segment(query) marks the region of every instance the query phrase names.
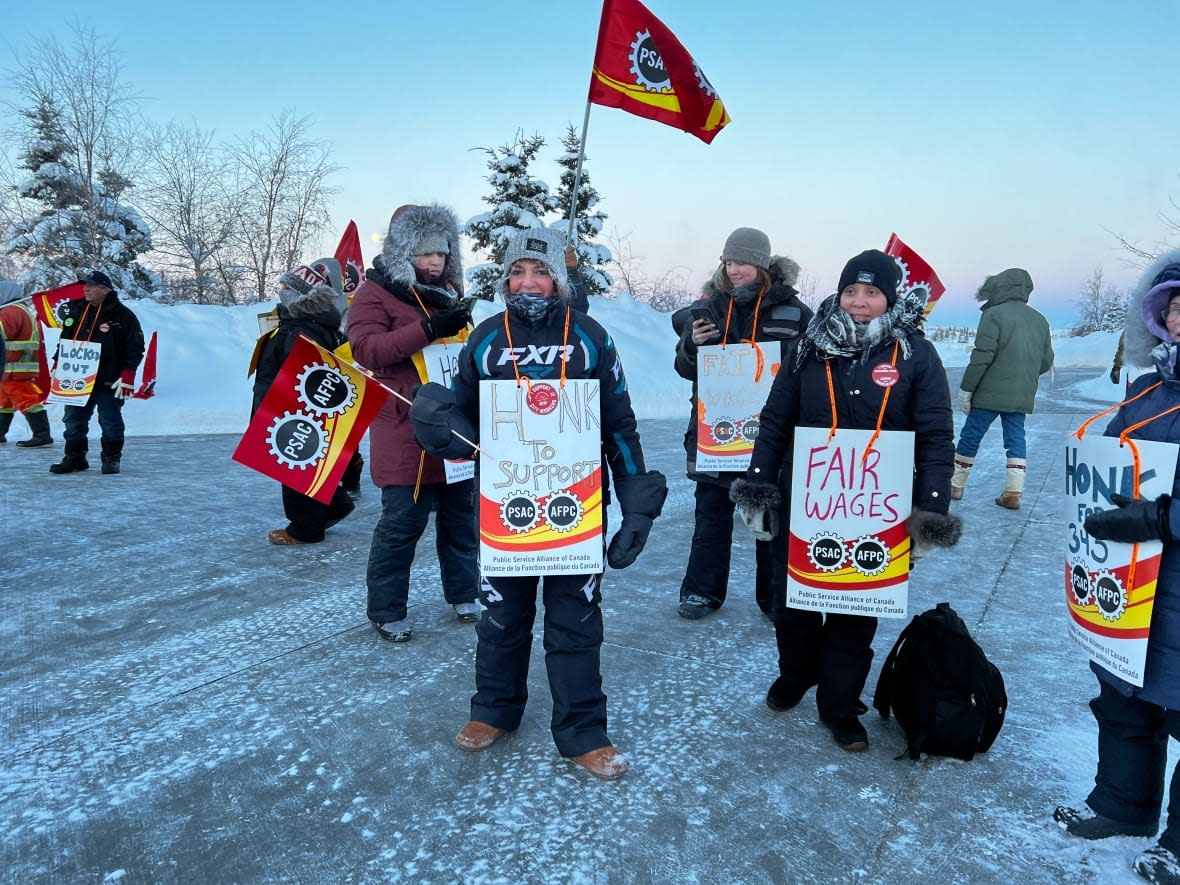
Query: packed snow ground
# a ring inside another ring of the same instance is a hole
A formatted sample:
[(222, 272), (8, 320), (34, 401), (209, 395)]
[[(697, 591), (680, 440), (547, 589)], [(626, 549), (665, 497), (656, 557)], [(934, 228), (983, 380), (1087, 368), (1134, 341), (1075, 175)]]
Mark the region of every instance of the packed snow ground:
[[(358, 510), (312, 548), (271, 548), (265, 532), (283, 523), (275, 484), (228, 460), (249, 409), (245, 364), (257, 332), (254, 309), (134, 306), (161, 338), (159, 396), (125, 410), (131, 432), (120, 477), (46, 474), (61, 451), (0, 449), (5, 580), (0, 595), (0, 831), (0, 867), (9, 881), (592, 882), (1132, 882), (1130, 859), (1151, 840), (1125, 838), (1094, 845), (1066, 838), (1048, 818), (1055, 802), (1080, 800), (1092, 785), (1096, 732), (1086, 704), (1096, 683), (1067, 636), (1061, 572), (1060, 438), (1120, 390), (1106, 378), (1115, 336), (1057, 341), (1058, 372), (1045, 382), (1029, 425), (1029, 476), (1024, 510), (1013, 513), (991, 504), (1002, 483), (1003, 459), (997, 427), (988, 437), (962, 504), (966, 535), (955, 552), (922, 560), (911, 581), (910, 614), (949, 599), (1006, 676), (1011, 705), (1006, 725), (991, 753), (973, 760), (894, 760), (904, 744), (897, 724), (865, 716), (873, 748), (863, 755), (839, 752), (817, 720), (812, 693), (791, 713), (773, 715), (762, 702), (775, 670), (774, 634), (752, 600), (752, 541), (738, 525), (729, 601), (701, 623), (681, 620), (674, 611), (692, 525), (692, 485), (684, 478), (681, 436), (687, 417), (687, 386), (670, 372), (673, 336), (666, 317), (634, 303), (595, 303), (595, 315), (618, 339), (639, 411), (646, 458), (671, 478), (671, 497), (638, 564), (605, 577), (603, 667), (612, 738), (633, 764), (620, 782), (600, 783), (556, 756), (548, 731), (549, 699), (539, 642), (531, 671), (529, 705), (521, 729), (483, 754), (465, 754), (453, 746), (472, 688), (473, 637), (440, 599), (432, 529), (421, 541), (411, 595), (416, 638), (404, 646), (380, 642), (364, 619), (364, 567), (380, 497), (367, 486)], [(905, 621), (882, 621), (875, 644), (878, 666)], [(967, 349), (940, 346), (955, 388)]]

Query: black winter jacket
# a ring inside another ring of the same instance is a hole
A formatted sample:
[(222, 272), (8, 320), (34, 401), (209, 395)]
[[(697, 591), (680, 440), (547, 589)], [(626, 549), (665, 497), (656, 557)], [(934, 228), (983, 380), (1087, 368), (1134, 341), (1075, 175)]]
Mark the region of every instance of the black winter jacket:
[(278, 307), (279, 324), (271, 337), (267, 339), (259, 356), (253, 389), (251, 416), (255, 413), (301, 334), (329, 350), (335, 350), (347, 339), (339, 330), (341, 315), (336, 310), (323, 311), (310, 317), (293, 317), (281, 303)]
[(135, 314), (119, 300), (117, 292), (111, 290), (99, 306), (90, 305), (84, 298), (69, 300), (63, 310), (61, 340), (90, 341), (100, 343), (102, 348), (95, 390), (109, 389), (110, 383), (120, 378), (125, 371), (135, 372), (145, 353), (145, 342), (141, 326)]
[[(915, 432), (913, 509), (945, 514), (949, 511), (949, 494), (954, 452), (953, 415), (947, 378), (936, 349), (918, 332), (909, 335), (910, 358), (897, 357), (898, 381), (892, 386), (881, 429)], [(779, 371), (762, 413), (748, 477), (759, 482), (779, 482), (785, 502), (789, 502), (794, 427), (830, 427), (832, 418), (824, 357), (812, 352), (797, 372)], [(892, 361), (894, 344), (892, 340), (877, 345), (866, 358), (830, 357), (839, 427), (874, 430), (886, 389), (873, 381), (873, 368)]]
[[(796, 290), (782, 279), (777, 265), (772, 265), (772, 284), (763, 297), (758, 312), (758, 329), (753, 329), (755, 300), (743, 306), (734, 301), (726, 343), (735, 343), (752, 338), (756, 341), (781, 341), (782, 362), (779, 374), (790, 371), (795, 344), (812, 317), (812, 312), (798, 297)], [(696, 471), (697, 423), (695, 412), (697, 397), (697, 347), (692, 340), (691, 308), (685, 308), (672, 315), (673, 328), (679, 333), (674, 367), (678, 375), (693, 382), (692, 399), (688, 426), (684, 436), (688, 474), (691, 479), (727, 486), (742, 473), (738, 472), (722, 472), (704, 473)], [(725, 336), (725, 322), (731, 299), (730, 293), (718, 291), (713, 283), (705, 286), (706, 298), (693, 304), (708, 306), (719, 321), (718, 327)], [(721, 338), (707, 344), (721, 344)]]

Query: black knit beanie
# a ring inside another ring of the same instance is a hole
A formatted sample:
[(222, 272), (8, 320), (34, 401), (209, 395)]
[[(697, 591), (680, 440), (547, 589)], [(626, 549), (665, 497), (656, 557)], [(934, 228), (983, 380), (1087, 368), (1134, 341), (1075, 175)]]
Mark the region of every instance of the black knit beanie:
[(888, 304), (891, 308), (897, 300), (897, 287), (900, 275), (898, 265), (892, 257), (878, 250), (867, 250), (849, 260), (840, 275), (837, 292), (842, 293), (847, 286), (857, 283), (875, 286), (885, 294)]

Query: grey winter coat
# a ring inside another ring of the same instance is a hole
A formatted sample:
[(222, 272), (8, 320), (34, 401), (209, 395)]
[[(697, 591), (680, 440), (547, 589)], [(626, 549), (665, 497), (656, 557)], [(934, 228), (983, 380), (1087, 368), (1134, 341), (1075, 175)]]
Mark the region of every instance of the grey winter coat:
[(1051, 369), (1054, 359), (1049, 326), (1043, 315), (1026, 304), (1034, 286), (1030, 276), (1024, 269), (1013, 268), (987, 278), (975, 297), (982, 302), (982, 313), (969, 363), (960, 385), (961, 389), (972, 394), (972, 407), (1001, 412), (1032, 413), (1040, 375)]

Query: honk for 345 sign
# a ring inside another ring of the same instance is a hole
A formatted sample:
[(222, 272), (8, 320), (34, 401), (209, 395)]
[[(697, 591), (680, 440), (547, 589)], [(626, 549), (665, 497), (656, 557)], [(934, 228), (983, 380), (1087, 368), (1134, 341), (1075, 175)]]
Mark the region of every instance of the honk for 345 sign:
[(494, 576), (597, 573), (602, 570), (603, 532), (599, 382), (595, 380), (566, 380), (564, 385), (536, 380), (527, 385), (511, 381), (480, 381), (480, 564), (482, 573)]
[(795, 435), (788, 553), (787, 604), (794, 608), (903, 619), (907, 613), (910, 540), (906, 526), (912, 500), (914, 433), (898, 431), (882, 432), (870, 447), (873, 431), (840, 428), (829, 443), (829, 429), (798, 427)]
[[(1134, 460), (1131, 448), (1114, 437), (1086, 436), (1080, 441), (1073, 435), (1067, 437), (1065, 457), (1067, 543), (1064, 560), (1065, 588), (1071, 638), (1098, 664), (1125, 681), (1142, 687), (1151, 619), (1162, 550), (1161, 541), (1127, 544), (1091, 538), (1083, 526), (1091, 512), (1115, 509), (1111, 494), (1134, 497)], [(1152, 499), (1171, 491), (1177, 463), (1177, 448), (1174, 444), (1135, 440), (1139, 463), (1139, 497)]]

